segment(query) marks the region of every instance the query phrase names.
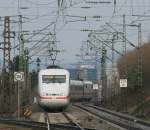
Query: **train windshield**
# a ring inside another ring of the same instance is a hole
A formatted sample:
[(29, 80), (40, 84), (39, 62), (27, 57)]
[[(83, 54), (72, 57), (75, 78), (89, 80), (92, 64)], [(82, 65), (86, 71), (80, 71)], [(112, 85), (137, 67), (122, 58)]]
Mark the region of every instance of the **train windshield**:
[(42, 75), (42, 82), (45, 83), (65, 83), (66, 81), (66, 75)]

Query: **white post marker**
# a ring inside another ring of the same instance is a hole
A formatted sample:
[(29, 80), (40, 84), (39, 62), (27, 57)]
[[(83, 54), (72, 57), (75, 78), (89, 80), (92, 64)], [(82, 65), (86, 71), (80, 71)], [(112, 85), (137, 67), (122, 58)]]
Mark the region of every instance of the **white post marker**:
[(37, 103), (37, 99), (38, 98), (34, 97), (34, 103)]
[(98, 84), (93, 84), (93, 90), (98, 90)]
[(124, 87), (123, 88), (127, 87), (127, 79), (120, 79), (120, 87)]

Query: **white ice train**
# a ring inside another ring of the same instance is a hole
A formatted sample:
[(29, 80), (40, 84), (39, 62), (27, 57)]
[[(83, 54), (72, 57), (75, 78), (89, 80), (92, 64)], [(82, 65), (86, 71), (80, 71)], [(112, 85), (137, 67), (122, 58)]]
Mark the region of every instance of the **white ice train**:
[(69, 72), (67, 70), (56, 68), (50, 68), (52, 69), (48, 69), (42, 70), (40, 71), (38, 77), (38, 102), (40, 106), (46, 109), (55, 109), (62, 108), (66, 107), (69, 103), (69, 96), (70, 92), (69, 83)]
[(39, 73), (38, 78), (38, 102), (41, 107), (48, 110), (61, 110), (65, 108), (69, 105), (70, 101), (78, 101), (83, 99), (85, 100), (89, 100), (92, 98), (93, 92), (92, 94), (93, 86), (92, 82), (88, 81), (82, 81), (70, 80), (70, 76), (68, 71), (64, 69), (52, 67), (53, 68), (41, 70)]

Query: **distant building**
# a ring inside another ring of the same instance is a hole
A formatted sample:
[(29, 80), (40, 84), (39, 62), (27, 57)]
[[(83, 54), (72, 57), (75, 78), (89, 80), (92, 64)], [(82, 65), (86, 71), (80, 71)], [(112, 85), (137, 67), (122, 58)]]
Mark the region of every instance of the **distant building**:
[(70, 73), (70, 78), (74, 80), (75, 80), (79, 79), (78, 72), (78, 70), (74, 68), (69, 69), (68, 70)]
[(75, 68), (73, 69), (67, 69), (69, 70), (71, 79), (78, 80), (78, 79), (82, 79), (83, 80), (84, 79), (89, 80), (95, 82), (96, 82), (97, 78), (97, 73), (96, 69), (86, 69), (82, 70), (84, 69), (80, 70), (76, 69)]
[(108, 98), (115, 95), (119, 93), (119, 76), (118, 69), (115, 67), (112, 68), (110, 65), (107, 65), (106, 71), (106, 75), (107, 79), (106, 77), (107, 84), (106, 82), (107, 96), (106, 97)]
[(87, 72), (87, 79), (95, 82), (97, 81), (97, 70), (95, 69), (88, 69)]

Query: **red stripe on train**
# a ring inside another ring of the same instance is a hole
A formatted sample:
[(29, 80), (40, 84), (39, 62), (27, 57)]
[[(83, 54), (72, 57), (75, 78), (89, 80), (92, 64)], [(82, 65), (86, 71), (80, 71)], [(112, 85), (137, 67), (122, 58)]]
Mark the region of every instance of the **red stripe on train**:
[(52, 99), (52, 97), (48, 97), (40, 96), (41, 99)]
[(68, 99), (69, 97), (69, 96), (57, 97), (48, 97), (40, 96), (41, 99)]
[(70, 97), (68, 96), (65, 96), (61, 97), (56, 97), (56, 99), (68, 99)]

